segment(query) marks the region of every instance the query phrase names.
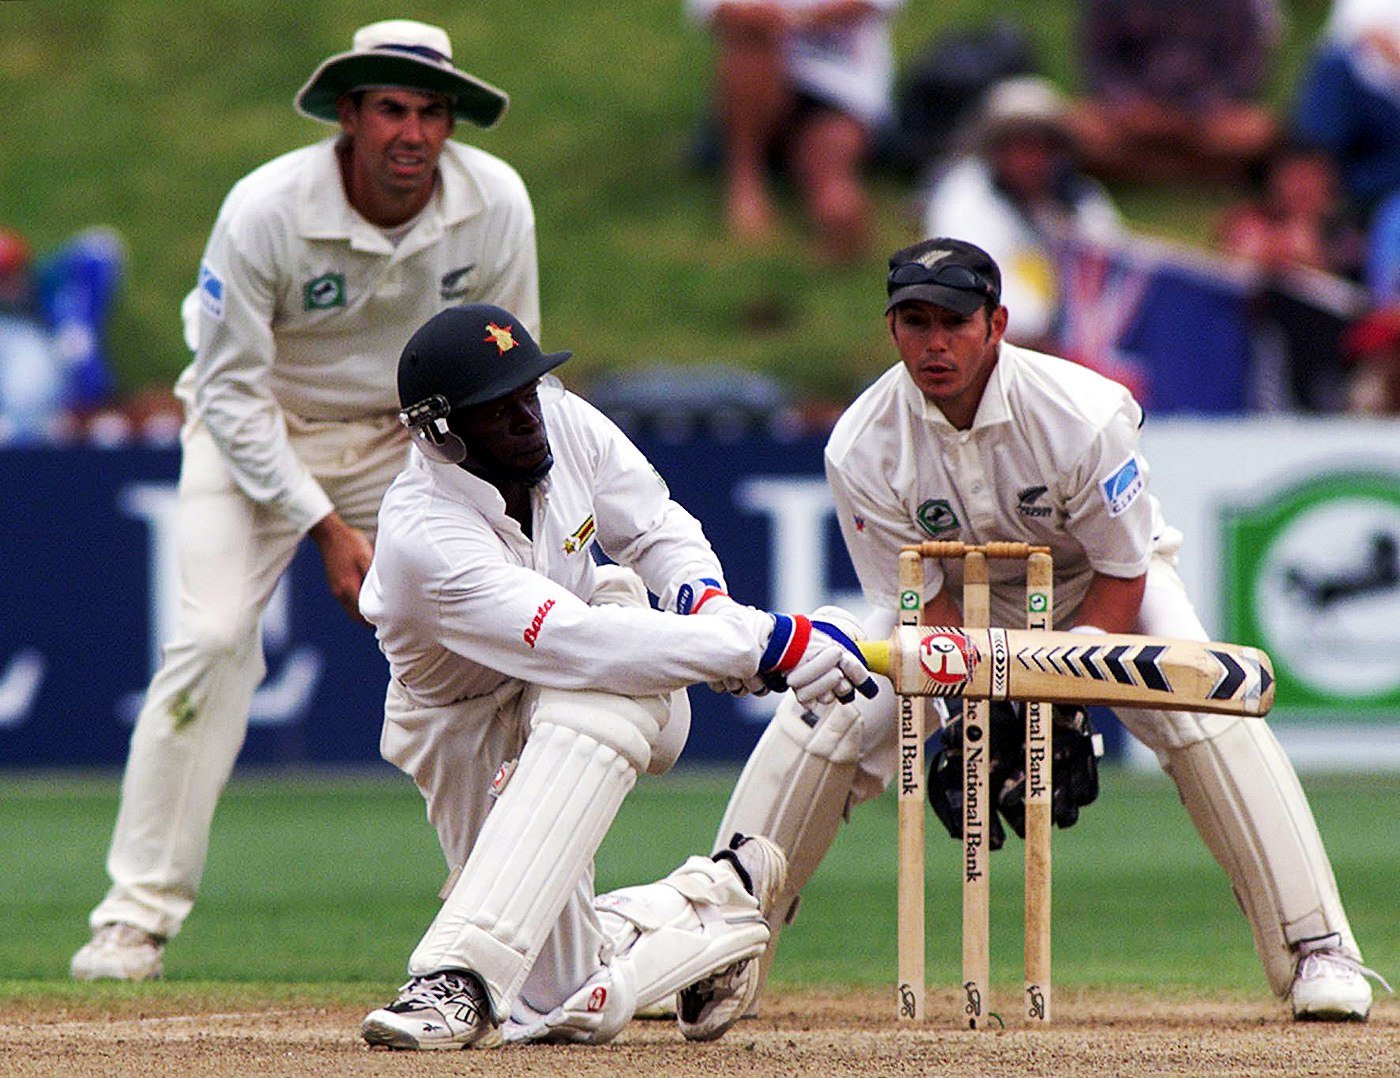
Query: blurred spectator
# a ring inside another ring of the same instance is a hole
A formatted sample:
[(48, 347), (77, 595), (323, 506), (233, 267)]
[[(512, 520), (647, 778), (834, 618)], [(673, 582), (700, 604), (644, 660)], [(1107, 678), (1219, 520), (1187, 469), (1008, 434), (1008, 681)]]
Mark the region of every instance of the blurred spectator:
[(1020, 76), (1000, 82), (987, 93), (962, 139), (966, 153), (953, 161), (931, 187), (923, 221), (923, 235), (957, 235), (985, 249), (1002, 269), (1004, 303), (1013, 313), (1005, 336), (1015, 344), (1041, 350), (1050, 347), (1054, 317), (1061, 300), (1053, 246), (1055, 239), (1073, 237), (1098, 243), (1122, 234), (1121, 215), (1102, 186), (1079, 171), (1066, 101), (1050, 82), (1037, 76)]
[(1364, 221), (1368, 221), (1381, 199), (1400, 186), (1400, 3), (1395, 0), (1335, 0), (1330, 18), (1302, 75), (1291, 121), (1295, 133), (1301, 138), (1326, 148), (1338, 162), (1344, 187)]
[(1338, 412), (1346, 409), (1348, 372), (1342, 358), (1342, 334), (1363, 304), (1361, 290), (1348, 282), (1360, 282), (1365, 255), (1365, 235), (1350, 215), (1332, 156), (1318, 147), (1286, 141), (1277, 145), (1255, 172), (1253, 196), (1226, 209), (1216, 224), (1215, 243), (1226, 254), (1247, 261), (1257, 272), (1251, 286), (1249, 313), (1254, 405), (1264, 411)]
[(1225, 209), (1216, 227), (1216, 244), (1227, 254), (1248, 260), (1271, 274), (1302, 266), (1359, 281), (1365, 254), (1365, 235), (1348, 214), (1334, 160), (1323, 148), (1285, 141), (1274, 148), (1254, 172), (1254, 196)]
[(1028, 32), (1017, 22), (1002, 17), (983, 26), (957, 28), (940, 33), (911, 60), (899, 80), (895, 95), (896, 133), (890, 156), (896, 164), (921, 186), (926, 185), (945, 158), (956, 149), (951, 142), (972, 115), (991, 86), (1005, 79), (1037, 72)]
[(37, 311), (32, 272), (32, 258), (29, 245), (17, 232), (0, 229), (0, 444), (42, 442), (54, 436), (62, 412), (62, 379), (57, 357)]
[(62, 435), (108, 403), (115, 384), (104, 347), (108, 317), (123, 270), (125, 255), (120, 238), (109, 229), (97, 228), (81, 232), (36, 262), (26, 241), (17, 232), (0, 230), (0, 441), (46, 441)]
[(777, 232), (777, 212), (768, 184), (768, 165), (775, 152), (796, 185), (818, 235), (819, 250), (828, 262), (850, 262), (864, 251), (870, 228), (870, 208), (861, 171), (881, 128), (890, 123), (893, 63), (888, 20), (903, 0), (685, 0), (690, 14), (709, 27), (715, 44), (714, 105), (722, 128), (727, 226), (735, 237), (752, 240), (766, 239)]
[(1087, 95), (1076, 106), (1074, 118), (1088, 170), (1104, 179), (1131, 182), (1236, 181), (1272, 141), (1278, 124), (1262, 100), (1279, 36), (1280, 17), (1274, 0), (1081, 0), (1077, 50)]
[(1373, 218), (1368, 239), (1365, 280), (1373, 301), (1378, 304), (1400, 304), (1400, 187), (1397, 187), (1379, 206)]
[(1400, 415), (1400, 302), (1376, 310), (1351, 327), (1343, 339), (1344, 353), (1352, 364), (1352, 376), (1347, 388), (1347, 410), (1354, 414), (1369, 415)]

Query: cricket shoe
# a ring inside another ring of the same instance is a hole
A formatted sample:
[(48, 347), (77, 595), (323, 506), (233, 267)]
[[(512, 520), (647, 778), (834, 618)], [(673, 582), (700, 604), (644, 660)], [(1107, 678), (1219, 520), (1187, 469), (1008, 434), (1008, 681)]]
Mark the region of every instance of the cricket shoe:
[(70, 964), (70, 976), (77, 981), (91, 981), (105, 979), (127, 981), (146, 981), (160, 979), (163, 974), (163, 953), (165, 940), (127, 923), (108, 923), (95, 928), (91, 939), (74, 954)]
[[(676, 997), (677, 1023), (684, 1037), (693, 1041), (710, 1041), (722, 1036), (754, 1003), (762, 981), (761, 960), (759, 956), (738, 961), (679, 991)], [(785, 882), (787, 863), (784, 853), (775, 843), (763, 836), (745, 836), (735, 833), (727, 849), (714, 854), (713, 860), (730, 864), (748, 892), (754, 898), (765, 921), (769, 920)]]
[(414, 978), (402, 986), (395, 1002), (366, 1016), (361, 1025), (361, 1035), (369, 1045), (408, 1050), (459, 1049), (474, 1047), (495, 1047), (501, 1043), (500, 1034), (493, 1022), (486, 989), (477, 975), (468, 971), (450, 970)]
[(1309, 949), (1305, 942), (1299, 949), (1301, 954), (1290, 993), (1294, 1017), (1297, 1021), (1366, 1021), (1372, 1002), (1372, 989), (1366, 978), (1372, 977), (1391, 992), (1390, 986), (1378, 973), (1362, 965), (1360, 961), (1332, 948)]

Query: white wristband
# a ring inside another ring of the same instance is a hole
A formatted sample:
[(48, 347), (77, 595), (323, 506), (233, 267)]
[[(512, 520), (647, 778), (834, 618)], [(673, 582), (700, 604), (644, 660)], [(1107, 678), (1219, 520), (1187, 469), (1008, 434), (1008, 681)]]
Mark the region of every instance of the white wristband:
[(1079, 624), (1070, 628), (1068, 632), (1076, 634), (1095, 635), (1106, 635), (1106, 631), (1100, 627), (1088, 624)]

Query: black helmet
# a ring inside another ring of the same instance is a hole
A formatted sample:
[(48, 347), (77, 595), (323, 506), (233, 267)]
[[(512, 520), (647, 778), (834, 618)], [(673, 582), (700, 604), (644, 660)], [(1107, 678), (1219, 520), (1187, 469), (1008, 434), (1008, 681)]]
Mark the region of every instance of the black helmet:
[(465, 444), (448, 430), (447, 417), (454, 409), (499, 399), (528, 384), (563, 363), (572, 352), (543, 353), (519, 318), (502, 308), (487, 303), (452, 307), (434, 316), (413, 334), (400, 356), (397, 378), (401, 422), (411, 431), (425, 454), (444, 463), (460, 463), (466, 456)]

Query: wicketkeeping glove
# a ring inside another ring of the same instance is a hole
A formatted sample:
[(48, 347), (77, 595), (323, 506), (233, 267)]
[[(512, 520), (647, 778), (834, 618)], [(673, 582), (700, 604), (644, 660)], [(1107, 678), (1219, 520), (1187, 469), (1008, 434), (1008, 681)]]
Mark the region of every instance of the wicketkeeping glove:
[[(1102, 742), (1083, 707), (1056, 704), (1052, 710), (1052, 823), (1063, 829), (1077, 822), (1080, 807), (1094, 802), (1098, 793), (1097, 758), (1102, 755)], [(1022, 704), (995, 700), (989, 706), (990, 745), (989, 796), (994, 810), (989, 814), (988, 847), (998, 850), (1004, 843), (1003, 817), (1018, 837), (1024, 838), (1025, 790), (1025, 730)], [(928, 797), (936, 815), (952, 837), (961, 841), (963, 794), (962, 716), (960, 712), (936, 737), (930, 748)], [(955, 707), (962, 701), (949, 701)]]

